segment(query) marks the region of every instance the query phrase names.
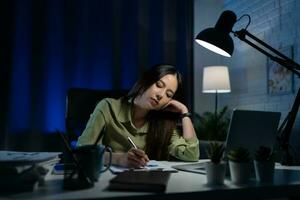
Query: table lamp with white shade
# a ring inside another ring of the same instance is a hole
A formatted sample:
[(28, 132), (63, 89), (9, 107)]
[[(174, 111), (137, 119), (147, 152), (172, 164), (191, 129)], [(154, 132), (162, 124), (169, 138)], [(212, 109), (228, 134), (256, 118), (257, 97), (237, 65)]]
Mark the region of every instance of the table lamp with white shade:
[(229, 93), (231, 90), (230, 86), (230, 82), (228, 68), (225, 66), (206, 66), (208, 67), (204, 67), (203, 74), (203, 82), (202, 86), (203, 86), (202, 92), (205, 93), (215, 93), (215, 116), (217, 116), (218, 104), (218, 93)]

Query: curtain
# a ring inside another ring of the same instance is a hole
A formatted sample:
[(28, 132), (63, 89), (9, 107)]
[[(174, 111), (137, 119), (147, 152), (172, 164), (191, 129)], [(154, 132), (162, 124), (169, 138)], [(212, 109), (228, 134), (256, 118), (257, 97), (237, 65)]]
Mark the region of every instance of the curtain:
[(0, 144), (2, 149), (12, 148), (23, 142), (15, 141), (27, 135), (26, 140), (30, 140), (34, 147), (38, 141), (35, 136), (41, 137), (52, 134), (57, 130), (65, 131), (64, 119), (66, 90), (72, 87), (76, 87), (96, 89), (129, 89), (143, 72), (150, 67), (159, 63), (167, 63), (175, 65), (184, 76), (184, 102), (192, 109), (193, 103), (192, 48), (193, 0), (187, 0), (48, 0), (8, 0), (1, 2), (1, 57), (0, 61), (1, 73), (1, 108)]

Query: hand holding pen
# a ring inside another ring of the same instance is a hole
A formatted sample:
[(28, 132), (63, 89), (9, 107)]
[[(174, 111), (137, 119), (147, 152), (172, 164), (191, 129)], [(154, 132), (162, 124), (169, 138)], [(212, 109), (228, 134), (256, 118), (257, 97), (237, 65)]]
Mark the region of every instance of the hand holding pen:
[(142, 150), (137, 148), (137, 147), (131, 139), (132, 138), (128, 137), (128, 140), (132, 147), (128, 152), (128, 164), (134, 167), (141, 168), (139, 167), (144, 167), (149, 161), (149, 159), (146, 153)]

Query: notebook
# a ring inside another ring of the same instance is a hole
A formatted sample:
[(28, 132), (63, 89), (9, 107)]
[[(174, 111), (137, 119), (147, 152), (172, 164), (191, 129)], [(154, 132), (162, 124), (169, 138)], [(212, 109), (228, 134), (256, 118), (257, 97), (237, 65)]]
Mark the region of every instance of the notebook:
[[(272, 148), (275, 144), (276, 140), (276, 135), (281, 113), (279, 112), (256, 111), (248, 110), (233, 110), (231, 118), (229, 128), (225, 144), (225, 153), (236, 147), (243, 147), (249, 150), (251, 155), (253, 156), (255, 151), (260, 146), (264, 146)], [(177, 165), (172, 167), (178, 170), (192, 172), (196, 173), (205, 174), (205, 163), (192, 163), (194, 164)]]
[(124, 171), (126, 172), (119, 173), (117, 176), (110, 180), (108, 189), (111, 190), (121, 190), (132, 191), (143, 192), (141, 191), (148, 192), (164, 192), (167, 186), (167, 185), (171, 172), (159, 171)]

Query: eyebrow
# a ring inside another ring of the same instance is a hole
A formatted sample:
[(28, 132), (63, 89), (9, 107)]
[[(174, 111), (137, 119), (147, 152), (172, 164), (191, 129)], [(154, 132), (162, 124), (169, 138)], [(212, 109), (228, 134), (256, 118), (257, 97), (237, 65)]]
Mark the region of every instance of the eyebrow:
[[(173, 93), (171, 94), (174, 95), (176, 93), (170, 89), (167, 90)], [(165, 87), (166, 85), (166, 83), (162, 80), (158, 80), (162, 82)]]

